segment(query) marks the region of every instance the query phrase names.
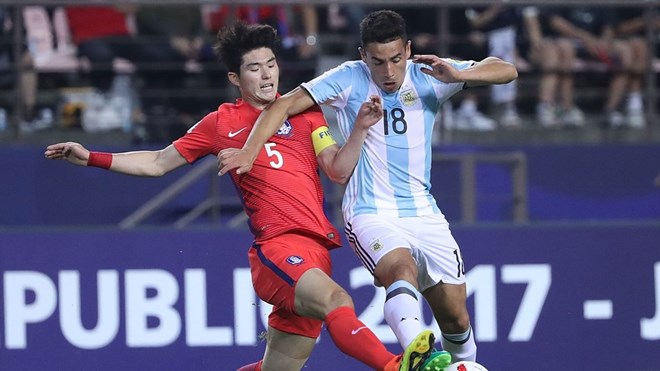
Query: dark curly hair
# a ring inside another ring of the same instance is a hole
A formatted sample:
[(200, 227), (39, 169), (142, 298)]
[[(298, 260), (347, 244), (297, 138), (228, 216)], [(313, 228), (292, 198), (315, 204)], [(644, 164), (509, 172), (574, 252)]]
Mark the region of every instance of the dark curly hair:
[(253, 25), (249, 25), (239, 22), (231, 26), (225, 27), (218, 32), (217, 36), (217, 40), (214, 46), (214, 50), (220, 62), (231, 72), (239, 74), (243, 56), (250, 51), (260, 48), (269, 48), (274, 51), (278, 43), (277, 32), (274, 28), (268, 25), (257, 24)]
[(398, 39), (407, 40), (406, 27), (405, 21), (401, 15), (391, 10), (379, 10), (370, 13), (360, 22), (360, 31), (362, 46), (366, 46), (366, 44), (374, 42), (379, 43), (387, 43)]

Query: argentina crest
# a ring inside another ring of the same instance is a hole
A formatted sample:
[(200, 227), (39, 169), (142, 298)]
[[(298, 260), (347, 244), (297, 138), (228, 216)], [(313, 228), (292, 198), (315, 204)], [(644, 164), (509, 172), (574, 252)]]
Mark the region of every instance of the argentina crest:
[(408, 107), (413, 106), (416, 102), (418, 98), (417, 94), (416, 93), (413, 89), (406, 89), (400, 93), (400, 97), (399, 98), (401, 102), (403, 105)]

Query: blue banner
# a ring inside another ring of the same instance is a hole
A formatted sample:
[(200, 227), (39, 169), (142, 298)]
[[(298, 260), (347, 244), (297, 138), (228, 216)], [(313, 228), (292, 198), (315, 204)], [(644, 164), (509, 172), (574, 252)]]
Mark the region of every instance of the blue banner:
[[(269, 306), (257, 300), (252, 289), (246, 253), (252, 237), (244, 231), (216, 230), (194, 230), (176, 231), (161, 229), (129, 231), (109, 230), (82, 231), (0, 232), (0, 269), (2, 276), (0, 303), (0, 370), (232, 370), (261, 358), (264, 348), (259, 336), (264, 330)], [(660, 370), (660, 226), (651, 224), (634, 226), (613, 224), (604, 226), (574, 225), (518, 227), (456, 227), (453, 232), (462, 249), (466, 264), (469, 296), (468, 303), (479, 349), (477, 359), (491, 370)], [(382, 316), (383, 290), (374, 288), (369, 275), (347, 246), (333, 251), (335, 279), (353, 295), (359, 317), (396, 353), (401, 351)], [(368, 369), (338, 351), (325, 331), (305, 368), (311, 370), (364, 370)], [(425, 310), (424, 322), (437, 331), (429, 310)]]

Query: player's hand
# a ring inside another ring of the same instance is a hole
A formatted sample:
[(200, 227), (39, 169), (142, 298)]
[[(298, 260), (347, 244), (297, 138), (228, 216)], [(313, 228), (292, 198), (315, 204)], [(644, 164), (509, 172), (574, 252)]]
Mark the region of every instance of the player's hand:
[(423, 64), (429, 67), (422, 67), (421, 71), (435, 78), (440, 81), (448, 83), (464, 82), (461, 78), (461, 72), (452, 66), (452, 65), (436, 55), (414, 55), (412, 59), (413, 62)]
[(80, 144), (73, 142), (68, 142), (64, 143), (58, 143), (47, 146), (46, 150), (44, 154), (47, 159), (56, 159), (66, 160), (74, 164), (82, 166), (86, 166), (89, 158), (89, 151)]
[(219, 152), (217, 156), (218, 160), (218, 168), (219, 170), (218, 175), (222, 175), (236, 168), (236, 174), (243, 174), (249, 172), (253, 165), (255, 159), (242, 149), (232, 148), (228, 148)]
[(381, 120), (383, 116), (383, 111), (382, 104), (380, 96), (376, 95), (371, 95), (368, 101), (363, 103), (360, 108), (358, 112), (355, 124), (355, 128), (367, 130)]

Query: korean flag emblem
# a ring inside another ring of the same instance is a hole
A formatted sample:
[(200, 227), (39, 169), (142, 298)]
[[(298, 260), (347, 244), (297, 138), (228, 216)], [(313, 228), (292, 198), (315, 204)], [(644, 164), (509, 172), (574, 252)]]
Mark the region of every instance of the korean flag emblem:
[(288, 137), (292, 135), (293, 133), (293, 127), (289, 121), (290, 120), (286, 120), (279, 129), (276, 134), (277, 135), (283, 137)]
[(304, 260), (302, 257), (293, 255), (291, 256), (290, 256), (286, 259), (287, 263), (291, 264), (292, 265), (298, 265), (304, 262)]

